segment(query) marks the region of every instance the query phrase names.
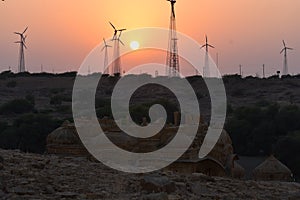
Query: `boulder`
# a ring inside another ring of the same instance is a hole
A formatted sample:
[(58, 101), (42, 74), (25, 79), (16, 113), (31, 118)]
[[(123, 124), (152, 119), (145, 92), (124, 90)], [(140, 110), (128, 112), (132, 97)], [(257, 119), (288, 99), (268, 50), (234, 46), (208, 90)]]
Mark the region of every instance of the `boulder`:
[(141, 186), (143, 190), (149, 192), (149, 193), (154, 192), (166, 192), (169, 194), (175, 191), (176, 190), (175, 183), (172, 181), (167, 177), (163, 176), (158, 176), (145, 176), (144, 177), (141, 181)]
[(151, 193), (153, 194), (149, 194), (142, 196), (142, 200), (167, 200), (169, 199), (167, 194), (165, 193)]

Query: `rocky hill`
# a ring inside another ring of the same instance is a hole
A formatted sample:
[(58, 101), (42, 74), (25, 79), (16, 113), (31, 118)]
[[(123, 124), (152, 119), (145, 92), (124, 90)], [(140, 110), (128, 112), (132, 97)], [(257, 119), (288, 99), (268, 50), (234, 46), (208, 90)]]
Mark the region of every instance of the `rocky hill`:
[(101, 164), (90, 161), (85, 158), (71, 157), (61, 157), (54, 155), (43, 155), (22, 153), (18, 151), (9, 151), (0, 149), (0, 199), (125, 199), (140, 199), (151, 200), (168, 199), (172, 200), (187, 199), (215, 200), (220, 199), (266, 200), (268, 199), (289, 200), (296, 200), (300, 199), (300, 184), (296, 183), (278, 182), (261, 182), (236, 180), (214, 177), (209, 177), (202, 174), (179, 175), (171, 173), (159, 172), (148, 174), (140, 174), (136, 175), (123, 173), (113, 170)]

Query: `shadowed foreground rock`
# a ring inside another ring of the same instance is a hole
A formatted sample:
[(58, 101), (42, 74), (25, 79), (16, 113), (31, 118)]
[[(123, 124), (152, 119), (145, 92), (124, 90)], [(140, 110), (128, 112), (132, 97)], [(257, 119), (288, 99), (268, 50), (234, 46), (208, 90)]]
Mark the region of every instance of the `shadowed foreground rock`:
[(0, 171), (0, 199), (121, 199), (167, 199), (171, 200), (188, 199), (202, 199), (206, 200), (227, 199), (237, 199), (250, 200), (259, 199), (264, 200), (268, 199), (289, 200), (293, 200), (300, 199), (300, 184), (295, 183), (275, 182), (263, 182), (232, 180), (225, 178), (209, 177), (202, 174), (193, 174), (187, 175), (157, 172), (152, 174), (140, 175), (121, 173), (106, 167), (100, 163), (90, 162), (85, 158), (61, 157), (54, 155), (45, 155), (27, 154), (16, 151), (8, 151), (0, 149), (0, 154), (3, 158), (3, 167)]

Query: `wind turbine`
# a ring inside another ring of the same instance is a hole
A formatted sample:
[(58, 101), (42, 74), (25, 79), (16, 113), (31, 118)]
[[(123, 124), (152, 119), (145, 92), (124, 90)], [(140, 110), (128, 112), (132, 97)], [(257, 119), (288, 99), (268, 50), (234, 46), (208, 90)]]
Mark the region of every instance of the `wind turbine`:
[(113, 29), (114, 29), (114, 33), (112, 41), (113, 40), (117, 38), (117, 33), (120, 32), (120, 34), (123, 33), (121, 32), (127, 30), (123, 28), (124, 29), (116, 29), (116, 27), (110, 22), (109, 22)]
[(205, 47), (206, 48), (206, 52), (208, 52), (209, 47), (214, 48), (216, 48), (208, 43), (208, 38), (206, 34), (206, 42), (201, 48), (201, 49)]
[(104, 50), (104, 63), (103, 70), (103, 74), (109, 74), (108, 61), (108, 48), (110, 48), (113, 46), (108, 45), (103, 37), (104, 45), (104, 46), (101, 51), (102, 53)]
[(24, 48), (27, 49), (26, 44), (26, 40), (27, 34), (25, 37), (24, 35), (28, 28), (28, 26), (22, 33), (16, 32), (13, 33), (20, 36), (20, 41), (15, 42), (15, 43), (19, 43), (20, 44), (19, 57), (19, 62), (18, 66), (19, 72), (25, 72), (26, 68), (25, 67), (25, 63)]
[(208, 43), (208, 38), (206, 34), (206, 42), (201, 48), (201, 49), (205, 47), (206, 50), (205, 55), (205, 62), (203, 70), (203, 77), (211, 77), (210, 69), (209, 64), (209, 54), (208, 56), (209, 47), (212, 48), (216, 48)]
[[(114, 59), (113, 66), (113, 73), (115, 76), (119, 76), (121, 73), (121, 66), (120, 49), (120, 43), (124, 46), (125, 46), (123, 42), (120, 39), (122, 32), (126, 30), (127, 29), (116, 29), (114, 25), (110, 22), (109, 22), (112, 27), (114, 30), (114, 34), (112, 40), (113, 42), (114, 40), (114, 54), (113, 61)], [(119, 32), (119, 35), (116, 34)]]
[(281, 55), (284, 51), (284, 56), (283, 71), (283, 75), (288, 75), (288, 68), (287, 55), (287, 51), (289, 50), (293, 50), (293, 48), (287, 47), (285, 42), (283, 39), (283, 43), (284, 47), (281, 51), (280, 53)]

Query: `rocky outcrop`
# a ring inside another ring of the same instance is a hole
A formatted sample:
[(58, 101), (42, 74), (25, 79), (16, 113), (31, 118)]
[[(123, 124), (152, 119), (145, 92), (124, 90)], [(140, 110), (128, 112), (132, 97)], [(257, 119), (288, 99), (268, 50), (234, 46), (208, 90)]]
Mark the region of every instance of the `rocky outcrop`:
[(269, 200), (278, 199), (292, 200), (299, 199), (300, 184), (296, 183), (280, 182), (262, 182), (235, 180), (217, 177), (211, 177), (198, 173), (183, 175), (174, 174), (170, 172), (166, 173), (158, 171), (154, 173), (142, 175), (124, 173), (113, 170), (100, 163), (90, 162), (87, 158), (75, 157), (64, 157), (56, 155), (45, 155), (27, 154), (16, 151), (0, 150), (0, 155), (4, 158), (2, 162), (3, 168), (0, 172), (0, 199), (107, 199), (164, 199), (176, 200), (187, 199), (195, 200), (200, 199), (211, 200), (220, 199)]

